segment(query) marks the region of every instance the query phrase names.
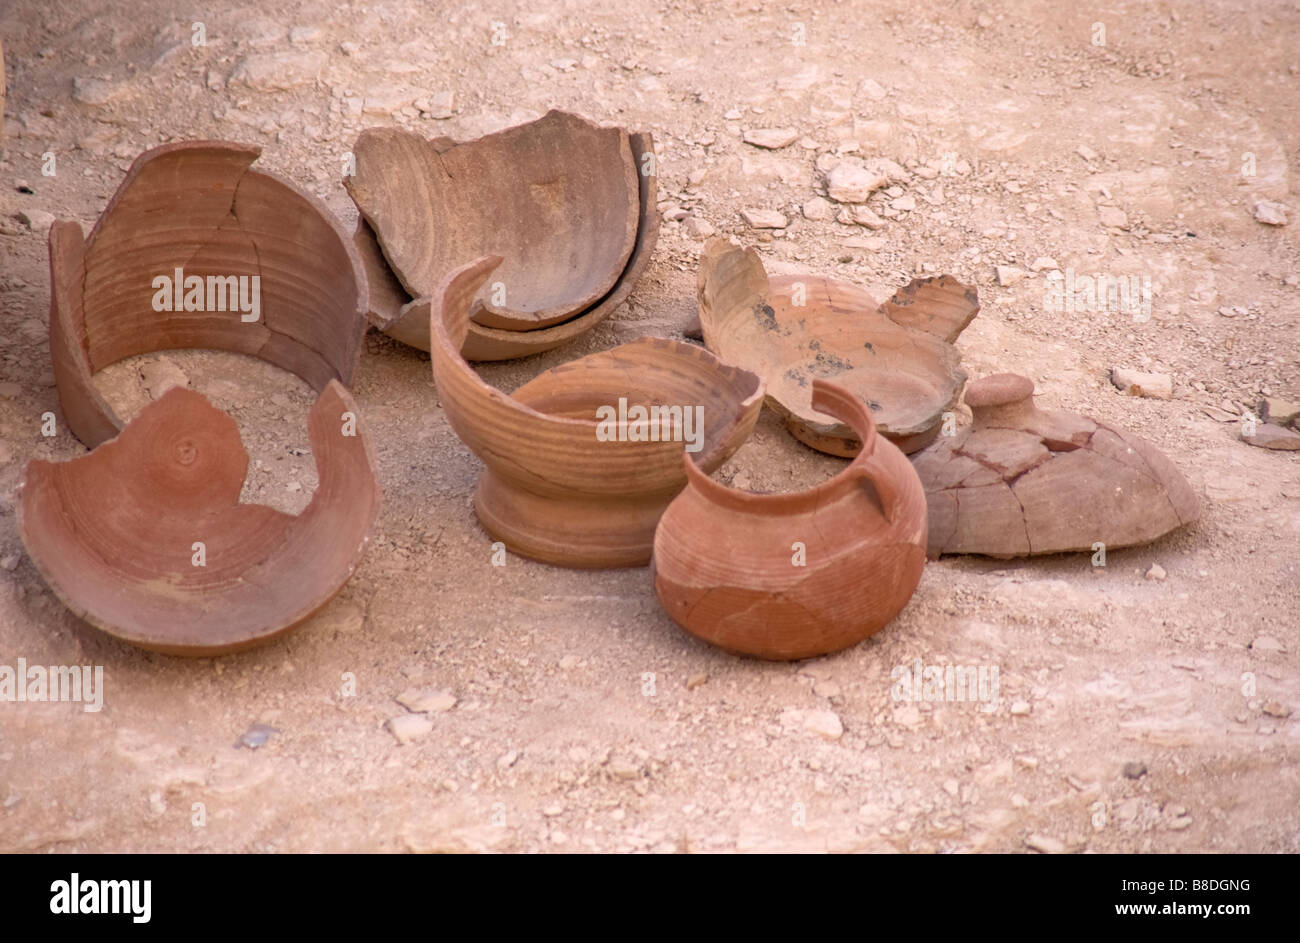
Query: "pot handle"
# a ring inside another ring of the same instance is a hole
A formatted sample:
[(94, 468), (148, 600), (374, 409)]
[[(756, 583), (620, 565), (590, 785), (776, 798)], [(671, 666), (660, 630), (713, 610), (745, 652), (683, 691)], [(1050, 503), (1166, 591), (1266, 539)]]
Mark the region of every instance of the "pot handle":
[(812, 405), (814, 409), (832, 416), (846, 423), (857, 433), (862, 445), (860, 452), (853, 460), (848, 473), (862, 482), (870, 484), (879, 500), (882, 512), (889, 523), (896, 523), (901, 507), (903, 496), (889, 469), (881, 462), (877, 447), (879, 436), (874, 418), (869, 407), (858, 397), (845, 388), (821, 379), (813, 379)]

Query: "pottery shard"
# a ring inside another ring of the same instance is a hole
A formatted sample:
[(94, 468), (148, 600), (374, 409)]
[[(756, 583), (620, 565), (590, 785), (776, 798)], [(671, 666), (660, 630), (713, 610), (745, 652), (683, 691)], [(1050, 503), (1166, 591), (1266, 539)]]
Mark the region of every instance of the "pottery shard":
[(798, 136), (797, 130), (792, 128), (766, 128), (762, 129), (752, 129), (745, 132), (743, 138), (746, 143), (765, 149), (779, 149), (787, 146), (795, 141)]
[[(387, 263), (412, 298), (434, 295), (448, 273), (467, 260), (493, 252), (505, 259), (495, 281), (475, 303), (471, 319), (482, 327), (519, 332), (541, 329), (570, 321), (609, 294), (629, 266), (641, 227), (640, 168), (627, 130), (599, 126), (573, 114), (553, 110), (537, 120), (460, 144), (387, 127), (363, 130), (354, 147), (356, 170), (343, 183), (378, 240)], [(410, 198), (414, 187), (421, 199)]]
[(1141, 372), (1121, 367), (1112, 367), (1111, 372), (1111, 381), (1116, 388), (1133, 396), (1170, 400), (1172, 394), (1172, 379), (1167, 375)]
[(842, 161), (826, 174), (827, 195), (834, 201), (842, 203), (861, 203), (868, 199), (872, 192), (887, 185), (889, 181), (883, 174), (871, 171), (849, 161)]
[(844, 457), (856, 454), (861, 444), (848, 426), (818, 413), (811, 405), (813, 379), (829, 379), (848, 388), (868, 402), (881, 432), (905, 452), (918, 450), (937, 435), (942, 413), (956, 403), (965, 378), (953, 340), (980, 310), (976, 292), (949, 275), (915, 280), (882, 305), (855, 284), (813, 275), (784, 275), (769, 279), (756, 252), (721, 238), (710, 241), (702, 254), (697, 286), (701, 323), (706, 345), (725, 361), (753, 371), (766, 379), (769, 405), (800, 440), (814, 448)]
[(1272, 423), (1264, 423), (1256, 425), (1253, 435), (1243, 435), (1241, 439), (1251, 445), (1274, 450), (1300, 450), (1300, 434)]
[(1002, 557), (1085, 550), (1100, 542), (1111, 548), (1147, 543), (1199, 517), (1199, 503), (1183, 476), (1163, 454), (1143, 439), (1072, 413), (1038, 410), (1033, 403), (1033, 382), (1014, 374), (998, 374), (971, 384), (965, 398), (975, 417), (972, 425), (952, 436), (940, 436), (931, 447), (912, 457), (930, 504), (928, 554), (973, 553)]

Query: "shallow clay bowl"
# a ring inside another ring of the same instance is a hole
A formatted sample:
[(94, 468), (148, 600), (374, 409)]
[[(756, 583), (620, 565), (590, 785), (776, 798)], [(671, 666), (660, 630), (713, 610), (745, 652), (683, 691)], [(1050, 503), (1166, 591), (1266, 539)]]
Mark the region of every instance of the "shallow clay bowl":
[(882, 305), (856, 285), (812, 275), (768, 277), (756, 252), (720, 238), (710, 241), (702, 255), (698, 279), (700, 321), (705, 344), (723, 360), (756, 372), (767, 383), (767, 405), (783, 418), (794, 435), (815, 449), (844, 457), (855, 455), (862, 444), (849, 426), (815, 410), (811, 402), (813, 379), (829, 379), (845, 387), (868, 402), (880, 432), (908, 453), (924, 446), (938, 434), (942, 413), (956, 402), (966, 377), (953, 341), (979, 310), (975, 292), (949, 276), (916, 280)]
[[(50, 345), (60, 402), (72, 432), (91, 449), (118, 434), (124, 424), (94, 386), (92, 374), (110, 364), (140, 353), (179, 348), (211, 348), (253, 355), (295, 373), (321, 393), (332, 379), (351, 384), (366, 326), (367, 280), (352, 242), (321, 202), (274, 175), (250, 169), (260, 149), (226, 142), (200, 141), (163, 145), (139, 156), (87, 239), (76, 222), (56, 221), (50, 231), (51, 296)], [(193, 299), (203, 310), (158, 310), (157, 276), (174, 277), (179, 268), (184, 280), (197, 276), (204, 287)], [(226, 291), (241, 277), (251, 299), (253, 276), (259, 278), (260, 314), (248, 322)]]
[(1099, 542), (1111, 548), (1147, 543), (1199, 517), (1199, 503), (1184, 477), (1162, 452), (1138, 436), (1070, 412), (1039, 410), (1033, 402), (1034, 385), (1027, 377), (1007, 373), (984, 378), (969, 385), (965, 399), (973, 414), (973, 423), (952, 436), (940, 436), (934, 445), (912, 458), (926, 492), (929, 509), (928, 551), (934, 558), (943, 553), (977, 553), (1001, 558), (1092, 549)]
[(30, 558), (56, 595), (78, 616), (110, 634), (147, 649), (172, 654), (205, 656), (235, 651), (261, 643), (305, 620), (338, 592), (356, 567), (381, 503), (365, 433), (356, 425), (356, 404), (338, 381), (330, 381), (310, 412), (309, 437), (320, 481), (308, 507), (297, 517), (264, 506), (238, 503), (248, 464), (235, 422), (197, 392), (176, 387), (142, 409), (120, 434), (79, 459), (58, 463), (34, 460), (27, 466), (18, 507), (19, 532)]
[(632, 406), (703, 407), (699, 463), (708, 470), (722, 464), (749, 435), (762, 405), (762, 384), (753, 374), (724, 364), (703, 349), (671, 340), (645, 338), (550, 369), (509, 395), (485, 384), (460, 354), (474, 296), (500, 262), (491, 256), (457, 269), (445, 281), (436, 310), (431, 307), (432, 367), (441, 403), (455, 432), (487, 466), (475, 495), (475, 509), (484, 528), (515, 552), (546, 562), (577, 567), (640, 566), (649, 560), (657, 518), (685, 482), (682, 440), (642, 441), (632, 418), (601, 423), (600, 407), (617, 408), (621, 397)]
[[(343, 181), (381, 248), (382, 256), (408, 298), (429, 296), (448, 272), (468, 259), (495, 253), (505, 260), (495, 278), (474, 301), (470, 320), (485, 329), (502, 333), (532, 332), (560, 325), (596, 308), (613, 293), (657, 229), (640, 230), (653, 217), (652, 166), (641, 162), (654, 148), (648, 136), (598, 126), (575, 115), (553, 110), (540, 119), (462, 144), (394, 129), (367, 129), (355, 144), (356, 172)], [(403, 341), (428, 349), (427, 324), (403, 323), (409, 311), (381, 313), (381, 326)]]
[(900, 612), (917, 588), (925, 562), (926, 506), (921, 484), (903, 452), (878, 434), (869, 408), (844, 387), (814, 378), (812, 400), (818, 410), (847, 424), (864, 444), (852, 462), (836, 476), (811, 490), (785, 494), (755, 494), (732, 489), (711, 479), (705, 471), (687, 458), (688, 485), (663, 514), (656, 532), (652, 568), (655, 591), (666, 612), (687, 631), (730, 652), (777, 660), (806, 658), (846, 648), (877, 632)]

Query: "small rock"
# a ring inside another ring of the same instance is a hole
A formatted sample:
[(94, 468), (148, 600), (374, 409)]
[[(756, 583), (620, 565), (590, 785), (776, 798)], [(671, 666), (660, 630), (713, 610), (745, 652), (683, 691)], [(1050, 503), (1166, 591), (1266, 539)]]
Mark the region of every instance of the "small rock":
[(1241, 440), (1253, 446), (1274, 450), (1300, 450), (1300, 434), (1272, 423), (1256, 424), (1253, 436), (1242, 435)]
[(626, 781), (636, 780), (642, 778), (642, 771), (639, 766), (626, 757), (615, 757), (609, 761), (608, 770), (614, 778)]
[(416, 738), (424, 736), (433, 730), (434, 724), (425, 715), (409, 713), (391, 718), (387, 723), (390, 731), (398, 742), (403, 745)]
[(1126, 228), (1128, 224), (1127, 216), (1121, 209), (1111, 206), (1101, 206), (1097, 208), (1101, 224), (1109, 228)]
[(830, 199), (840, 203), (863, 203), (875, 190), (888, 185), (888, 180), (885, 176), (845, 160), (839, 163), (826, 174), (827, 193)]
[(999, 265), (995, 267), (996, 278), (999, 285), (1003, 287), (1008, 287), (1017, 283), (1025, 278), (1027, 273), (1023, 270), (1016, 267)]
[(451, 118), (455, 112), (455, 100), (454, 93), (448, 89), (435, 93), (430, 99), (426, 113), (433, 119), (443, 120)]
[(1169, 400), (1172, 395), (1172, 380), (1168, 375), (1141, 372), (1119, 367), (1111, 367), (1111, 380), (1114, 386), (1129, 395)]
[(241, 85), (260, 91), (288, 90), (315, 82), (327, 61), (326, 53), (320, 51), (286, 52), (248, 55), (241, 60), (230, 75), (229, 85)]
[(298, 26), (291, 29), (289, 33), (289, 42), (296, 44), (308, 43), (319, 37), (321, 30), (318, 26)]
[(239, 737), (235, 744), (235, 748), (257, 749), (266, 743), (273, 734), (280, 732), (277, 728), (264, 724), (259, 723), (252, 726)]
[(1122, 768), (1122, 773), (1124, 777), (1132, 780), (1137, 780), (1146, 775), (1148, 768), (1144, 761), (1127, 761)]
[(1287, 650), (1284, 644), (1276, 638), (1271, 636), (1263, 635), (1254, 639), (1249, 646), (1251, 650), (1255, 651), (1275, 653), (1285, 653)]
[(887, 225), (887, 221), (879, 216), (864, 204), (844, 206), (837, 217), (838, 221), (845, 224), (859, 225), (872, 230), (878, 230), (883, 228)]
[(547, 817), (556, 817), (562, 815), (564, 812), (564, 807), (562, 803), (552, 803), (542, 809), (542, 814)]
[(497, 758), (496, 765), (499, 770), (504, 770), (509, 768), (514, 765), (517, 760), (519, 755), (517, 750), (511, 750)]
[(816, 695), (827, 698), (832, 698), (840, 696), (841, 690), (839, 686), (836, 682), (829, 680), (821, 680), (814, 683), (813, 687), (813, 691)]
[(1151, 580), (1162, 581), (1166, 579), (1166, 571), (1157, 563), (1153, 563), (1145, 573), (1145, 578)]
[(862, 81), (859, 86), (859, 90), (869, 98), (874, 101), (879, 101), (884, 99), (887, 94), (886, 90), (874, 79), (868, 78)]
[(0, 559), (0, 568), (11, 572), (16, 569), (20, 559), (19, 555), (15, 553), (11, 553), (6, 555)]
[(1288, 718), (1292, 713), (1292, 709), (1278, 701), (1274, 700), (1264, 704), (1262, 708), (1263, 713), (1276, 718), (1283, 719)]
[(688, 678), (686, 682), (686, 686), (688, 690), (693, 690), (702, 686), (708, 682), (708, 676), (706, 673), (701, 672), (693, 675)]
[(752, 229), (784, 229), (788, 224), (788, 220), (782, 213), (773, 210), (757, 209), (747, 209), (742, 211), (741, 216)]
[(415, 713), (440, 713), (448, 711), (457, 704), (457, 699), (450, 691), (442, 690), (410, 688), (402, 692), (396, 699), (403, 706)]
[(733, 108), (725, 112), (723, 116), (724, 119), (730, 121), (735, 121), (740, 119), (744, 114), (739, 109)]
[(187, 388), (189, 384), (188, 376), (171, 360), (165, 357), (153, 362), (143, 364), (138, 372), (152, 400), (156, 400), (173, 387)]
[(708, 221), (695, 216), (689, 216), (682, 222), (682, 231), (690, 238), (697, 240), (704, 240), (716, 234), (716, 228)]
[(1086, 161), (1091, 162), (1095, 161), (1098, 157), (1097, 153), (1085, 145), (1080, 145), (1076, 150), (1076, 152), (1080, 157)]
[(121, 86), (116, 86), (109, 82), (101, 79), (93, 78), (84, 79), (76, 77), (73, 81), (73, 100), (79, 103), (97, 106), (107, 104), (121, 96), (123, 90)]
[(1017, 700), (1010, 705), (1010, 713), (1015, 716), (1023, 716), (1028, 715), (1031, 711), (1031, 705), (1027, 702), (1023, 700)]
[(1288, 222), (1288, 208), (1283, 204), (1271, 201), (1258, 201), (1254, 207), (1254, 217), (1258, 222), (1274, 226), (1285, 226)]
[(1040, 256), (1034, 260), (1030, 267), (1033, 272), (1039, 272), (1047, 270), (1059, 270), (1059, 266), (1055, 259), (1050, 257)]
[(802, 205), (802, 212), (805, 218), (814, 221), (825, 221), (831, 219), (833, 214), (833, 207), (830, 201), (819, 196), (809, 200)]
[(1042, 834), (1035, 833), (1028, 836), (1025, 840), (1025, 845), (1032, 850), (1045, 854), (1062, 854), (1066, 852), (1066, 845), (1059, 840)]
[(837, 714), (831, 711), (812, 710), (805, 713), (803, 719), (803, 725), (805, 729), (828, 741), (836, 741), (842, 736), (843, 732), (842, 722)]
[(798, 137), (798, 132), (791, 128), (765, 128), (763, 129), (752, 129), (745, 132), (743, 136), (744, 142), (760, 148), (771, 149), (779, 149), (787, 146), (795, 141)]
[(914, 210), (916, 206), (915, 197), (910, 194), (906, 194), (891, 201), (890, 206), (893, 209), (900, 212), (910, 212)]
[(27, 225), (30, 230), (39, 234), (47, 234), (56, 218), (46, 211), (32, 209), (19, 211), (17, 215), (18, 220)]
[(986, 13), (980, 13), (977, 18), (977, 24), (979, 28), (984, 29), (990, 28), (994, 25), (994, 21), (992, 17)]
[(685, 219), (689, 215), (688, 211), (675, 204), (669, 204), (662, 210), (661, 215), (662, 219), (666, 222), (679, 222)]
[(1258, 408), (1260, 417), (1265, 420), (1282, 426), (1294, 424), (1300, 417), (1300, 404), (1274, 397), (1266, 397), (1261, 400)]

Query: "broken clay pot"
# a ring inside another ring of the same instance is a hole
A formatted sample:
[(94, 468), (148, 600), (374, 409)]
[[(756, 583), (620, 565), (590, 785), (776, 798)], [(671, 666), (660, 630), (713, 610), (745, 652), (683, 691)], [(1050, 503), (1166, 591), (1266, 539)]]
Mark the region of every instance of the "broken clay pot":
[(766, 380), (768, 403), (798, 439), (818, 450), (845, 457), (854, 455), (862, 445), (850, 427), (816, 411), (811, 405), (812, 381), (819, 378), (842, 384), (869, 404), (879, 431), (907, 453), (921, 449), (937, 435), (943, 412), (955, 405), (966, 378), (953, 342), (980, 310), (975, 291), (948, 275), (915, 280), (882, 305), (854, 284), (812, 275), (768, 277), (756, 252), (719, 237), (707, 244), (701, 258), (698, 280), (700, 321), (706, 346), (725, 361), (750, 369)]
[(688, 487), (669, 505), (656, 530), (652, 568), (655, 590), (666, 612), (687, 631), (728, 651), (775, 660), (807, 658), (844, 649), (877, 632), (903, 609), (918, 585), (925, 562), (926, 504), (921, 484), (904, 453), (878, 433), (870, 410), (847, 388), (813, 378), (812, 402), (818, 410), (847, 424), (864, 445), (852, 462), (835, 477), (808, 491), (785, 494), (755, 494), (727, 488), (687, 458)]
[(320, 392), (332, 379), (351, 384), (365, 330), (366, 280), (356, 249), (323, 203), (275, 175), (250, 169), (260, 149), (226, 142), (200, 141), (163, 145), (139, 156), (87, 239), (76, 222), (56, 221), (50, 231), (51, 296), (50, 343), (59, 400), (72, 432), (90, 449), (117, 435), (124, 424), (94, 386), (92, 373), (129, 356), (165, 349), (210, 348), (252, 355), (295, 373)]
[[(392, 270), (386, 285), (410, 299), (428, 296), (451, 269), (471, 258), (498, 253), (505, 260), (498, 276), (473, 304), (466, 356), (473, 360), (506, 359), (550, 349), (590, 329), (623, 301), (645, 268), (658, 234), (652, 137), (598, 126), (574, 115), (553, 110), (541, 119), (459, 145), (447, 139), (429, 141), (411, 133), (389, 129), (365, 130), (356, 144), (356, 174), (345, 178), (345, 185), (358, 206), (369, 233), (358, 230), (358, 243), (369, 236), (379, 244), (370, 256)], [(371, 305), (371, 318), (384, 331), (410, 345), (429, 350), (428, 324), (386, 290)]]
[[(438, 295), (438, 307), (430, 306), (433, 371), (441, 403), (455, 432), (487, 467), (475, 493), (475, 510), (485, 529), (516, 552), (541, 561), (576, 567), (640, 566), (649, 560), (657, 520), (686, 481), (681, 459), (685, 447), (696, 446), (702, 468), (717, 468), (747, 438), (761, 409), (763, 386), (754, 374), (722, 363), (707, 351), (682, 342), (647, 337), (546, 370), (510, 395), (486, 385), (459, 353), (469, 328), (468, 315), (477, 293), (501, 260), (488, 256), (451, 272)], [(636, 407), (680, 407), (681, 422), (637, 423)]]
[(143, 408), (119, 435), (80, 458), (58, 463), (33, 460), (27, 467), (18, 506), (18, 530), (31, 560), (56, 595), (78, 616), (106, 632), (140, 647), (170, 654), (205, 656), (231, 652), (257, 645), (302, 622), (328, 602), (348, 580), (357, 565), (382, 499), (365, 433), (357, 426), (355, 402), (340, 383), (330, 380), (309, 416), (309, 437), (320, 481), (307, 508), (297, 517), (264, 506), (239, 503), (248, 463), (235, 421), (197, 392), (177, 387)]
[(1158, 449), (1139, 437), (1070, 412), (1038, 410), (1033, 401), (1033, 382), (1022, 376), (1005, 372), (970, 383), (964, 399), (973, 412), (973, 424), (951, 436), (944, 436), (912, 459), (926, 491), (929, 509), (928, 551), (933, 557), (945, 553), (976, 553), (1000, 558), (1092, 549), (1097, 542), (1111, 548), (1147, 543), (1199, 517), (1199, 503), (1182, 474)]

